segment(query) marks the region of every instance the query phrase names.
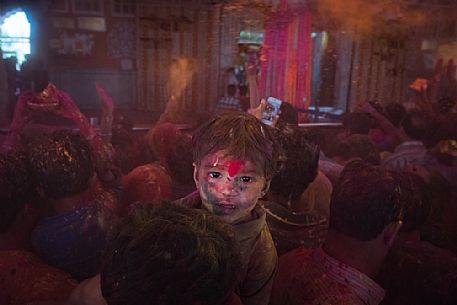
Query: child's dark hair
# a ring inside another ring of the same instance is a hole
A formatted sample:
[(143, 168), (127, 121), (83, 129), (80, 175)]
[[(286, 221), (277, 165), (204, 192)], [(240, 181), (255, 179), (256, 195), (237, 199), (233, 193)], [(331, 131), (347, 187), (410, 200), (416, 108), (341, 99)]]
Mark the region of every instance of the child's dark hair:
[(109, 305), (134, 305), (153, 304), (170, 305), (193, 304), (211, 305), (224, 304), (236, 285), (240, 268), (239, 247), (231, 226), (222, 222), (219, 218), (199, 209), (191, 209), (168, 203), (153, 203), (140, 206), (115, 229), (102, 258), (101, 279), (101, 288), (103, 296)]
[(193, 145), (194, 161), (198, 166), (205, 156), (216, 152), (222, 150), (228, 155), (238, 159), (248, 160), (254, 163), (257, 167), (262, 169), (266, 179), (271, 179), (275, 172), (278, 158), (281, 150), (274, 137), (272, 128), (261, 123), (258, 119), (251, 115), (238, 112), (229, 112), (221, 115), (203, 125), (194, 132), (193, 137)]

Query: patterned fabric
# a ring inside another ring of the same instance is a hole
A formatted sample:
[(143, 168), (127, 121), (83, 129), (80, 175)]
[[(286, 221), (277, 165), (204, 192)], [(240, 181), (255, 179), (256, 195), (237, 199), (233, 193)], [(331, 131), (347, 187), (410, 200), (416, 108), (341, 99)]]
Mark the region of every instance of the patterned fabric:
[(301, 246), (308, 248), (317, 248), (323, 243), (327, 230), (326, 218), (316, 213), (311, 212), (299, 214), (300, 213), (295, 213), (275, 202), (262, 202), (262, 206), (265, 210), (267, 215), (267, 223), (277, 250), (279, 256)]
[(425, 147), (421, 141), (406, 141), (396, 147), (394, 153), (381, 162), (382, 167), (393, 170), (403, 170), (408, 163), (421, 162), (426, 156), (427, 151)]
[(457, 256), (450, 251), (436, 247), (426, 242), (418, 240), (419, 241), (397, 241), (389, 252), (379, 276), (379, 281), (387, 291), (386, 299), (381, 303), (386, 305), (403, 304), (427, 305), (432, 304), (436, 305), (441, 304), (457, 304)]
[(100, 217), (100, 212), (96, 204), (90, 204), (62, 214), (46, 218), (36, 226), (32, 233), (32, 244), (34, 253), (50, 265), (61, 269), (72, 275), (75, 279), (80, 280), (90, 277), (97, 273), (100, 262), (100, 256), (105, 244), (106, 233), (100, 224), (106, 221)]
[(233, 110), (242, 111), (241, 104), (240, 100), (237, 98), (233, 96), (226, 96), (219, 100), (219, 101), (216, 107), (217, 112), (218, 111), (227, 110)]
[(47, 301), (57, 301), (66, 299), (77, 284), (69, 275), (62, 271), (47, 265), (30, 252), (17, 250), (4, 250), (0, 252), (0, 304), (5, 305), (24, 305), (30, 302)]
[[(239, 224), (233, 226), (238, 241), (240, 245), (242, 260), (242, 269), (240, 275), (240, 280), (236, 289), (236, 293), (240, 296), (241, 300), (244, 305), (260, 305), (267, 304), (270, 296), (273, 279), (277, 266), (277, 255), (271, 235), (266, 222), (266, 216), (265, 212), (259, 205), (252, 212), (254, 219), (250, 221)], [(202, 208), (202, 204), (198, 190), (188, 196), (176, 201), (176, 203), (193, 208)]]
[(278, 272), (274, 283), (270, 305), (303, 305), (307, 304), (314, 305), (376, 305), (380, 303), (385, 294), (384, 290), (371, 279), (364, 274), (353, 268), (327, 255), (321, 248), (312, 250), (304, 248), (300, 248), (288, 253), (280, 258)]

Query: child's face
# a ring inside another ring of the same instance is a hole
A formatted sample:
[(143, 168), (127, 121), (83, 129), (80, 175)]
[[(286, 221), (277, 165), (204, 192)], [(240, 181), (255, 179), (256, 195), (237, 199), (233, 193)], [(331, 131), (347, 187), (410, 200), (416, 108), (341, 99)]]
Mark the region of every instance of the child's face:
[(252, 162), (245, 160), (237, 160), (225, 154), (223, 150), (218, 152), (205, 156), (199, 166), (195, 166), (194, 175), (196, 185), (199, 190), (203, 205), (212, 213), (219, 216), (225, 221), (233, 224), (245, 221), (250, 219), (251, 212), (254, 208), (259, 198), (263, 197), (269, 186), (269, 181), (266, 180), (263, 173), (263, 169), (258, 169)]

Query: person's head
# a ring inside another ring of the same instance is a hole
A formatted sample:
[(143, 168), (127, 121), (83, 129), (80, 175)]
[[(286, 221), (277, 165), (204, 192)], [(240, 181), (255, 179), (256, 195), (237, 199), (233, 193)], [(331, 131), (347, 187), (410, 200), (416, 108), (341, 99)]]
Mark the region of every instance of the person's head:
[(59, 199), (80, 194), (88, 189), (92, 178), (94, 174), (94, 166), (89, 143), (79, 135), (69, 130), (59, 130), (47, 136), (32, 142), (28, 147), (28, 151), (31, 168), (39, 187), (48, 198)]
[(400, 173), (400, 189), (401, 187), (400, 199), (403, 204), (403, 224), (399, 232), (408, 232), (420, 230), (427, 220), (431, 212), (431, 203), (428, 196), (427, 187), (428, 187), (424, 180), (419, 176), (407, 171)]
[(233, 84), (229, 84), (227, 87), (227, 94), (230, 96), (234, 96), (236, 93), (237, 89), (236, 85)]
[(365, 161), (375, 165), (380, 165), (380, 157), (379, 152), (375, 145), (371, 141), (367, 135), (358, 134), (354, 134), (344, 138), (338, 139), (330, 155), (334, 160), (341, 163), (345, 163), (349, 160), (355, 158), (359, 158)]
[(388, 104), (387, 104), (385, 108), (385, 115), (388, 119), (395, 127), (399, 127), (401, 122), (406, 114), (406, 112), (405, 108), (402, 104), (393, 102)]
[(428, 119), (425, 113), (421, 111), (417, 110), (412, 110), (406, 114), (401, 124), (404, 131), (405, 131), (406, 135), (415, 140), (422, 140), (426, 133), (428, 126)]
[(457, 125), (455, 119), (451, 120), (447, 118), (442, 118), (438, 119), (434, 119), (430, 121), (430, 125), (434, 128), (427, 128), (423, 136), (422, 140), (425, 146), (429, 149), (433, 148), (442, 141), (453, 140), (457, 139)]
[(248, 217), (255, 206), (259, 198), (264, 196), (268, 190), (271, 178), (275, 172), (278, 152), (278, 147), (270, 127), (263, 124), (255, 117), (244, 113), (233, 112), (224, 114), (201, 126), (193, 135), (194, 164), (194, 179), (201, 196), (203, 205), (211, 212), (222, 217), (226, 222), (233, 223), (242, 221)]
[(280, 113), (276, 125), (278, 127), (284, 126), (282, 125), (289, 124), (298, 125), (298, 114), (294, 106), (293, 107), (290, 103), (282, 101), (280, 109)]
[(346, 113), (343, 117), (342, 121), (343, 127), (348, 135), (357, 134), (368, 134), (369, 130), (373, 124), (372, 118), (369, 114), (362, 112), (349, 112), (351, 113)]
[[(429, 201), (423, 204), (426, 210), (428, 202), (430, 205), (429, 216), (427, 220), (431, 223), (446, 223), (450, 218), (453, 223), (455, 218), (454, 213), (455, 209), (453, 204), (455, 201), (456, 196), (454, 180), (449, 180), (441, 173), (436, 169), (416, 164), (408, 164), (405, 171), (421, 177), (422, 179), (419, 187), (421, 191), (420, 196), (424, 196)], [(426, 183), (425, 187), (422, 186), (422, 182)]]
[(101, 278), (101, 291), (108, 305), (135, 305), (158, 304), (166, 305), (199, 304), (204, 305), (223, 304), (235, 287), (240, 267), (239, 247), (231, 227), (203, 210), (186, 208), (176, 205), (163, 203), (143, 206), (134, 211), (114, 230), (102, 257)]
[(132, 133), (133, 124), (126, 116), (122, 115), (115, 115), (113, 119), (112, 128), (112, 133), (111, 142), (114, 148), (123, 148), (129, 145), (132, 145), (134, 141)]
[(343, 170), (339, 179), (333, 190), (330, 206), (330, 229), (353, 239), (364, 242), (376, 239), (383, 233), (385, 228), (390, 224), (401, 220), (402, 206), (400, 199), (401, 191), (398, 177), (394, 173), (362, 161), (354, 161), (347, 164)]
[(277, 130), (277, 139), (284, 152), (284, 157), (278, 172), (274, 176), (271, 183), (270, 191), (275, 197), (279, 196), (287, 201), (292, 201), (298, 198), (315, 178), (317, 174), (319, 155), (319, 149), (307, 140), (307, 132), (303, 129), (297, 126), (291, 125), (286, 125)]
[(149, 131), (146, 136), (146, 140), (151, 150), (157, 158), (161, 164), (161, 165), (166, 166), (166, 160), (172, 149), (176, 144), (181, 134), (175, 125), (171, 123), (162, 123), (157, 125)]
[(449, 113), (454, 107), (456, 103), (454, 99), (448, 96), (447, 96), (440, 98), (438, 101), (438, 105), (440, 113), (445, 114)]
[(157, 202), (170, 199), (171, 195), (171, 179), (164, 168), (157, 164), (148, 164), (137, 167), (124, 177), (122, 181), (123, 189), (121, 202), (123, 208), (128, 210), (138, 202)]
[(35, 197), (35, 183), (29, 171), (26, 155), (18, 152), (6, 155), (0, 155), (0, 233), (6, 233), (17, 219), (17, 216), (26, 205), (30, 203)]
[(132, 130), (133, 126), (133, 122), (126, 116), (122, 114), (117, 114), (115, 115), (114, 116), (112, 126), (119, 126), (124, 129), (130, 131)]

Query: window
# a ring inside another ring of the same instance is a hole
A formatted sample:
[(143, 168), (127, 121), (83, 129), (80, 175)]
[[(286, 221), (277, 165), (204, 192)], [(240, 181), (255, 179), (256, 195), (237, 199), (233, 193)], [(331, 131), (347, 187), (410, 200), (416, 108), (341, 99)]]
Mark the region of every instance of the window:
[(100, 0), (73, 0), (73, 9), (75, 13), (98, 15), (103, 13), (103, 8), (102, 1)]
[(30, 46), (30, 24), (25, 13), (22, 11), (15, 11), (7, 14), (2, 18), (0, 16), (0, 46), (4, 58), (17, 57), (16, 69), (19, 70), (22, 63), (26, 60), (25, 55), (30, 54), (31, 47)]
[(134, 16), (135, 12), (135, 4), (133, 0), (113, 0), (112, 3), (112, 10), (113, 16)]

